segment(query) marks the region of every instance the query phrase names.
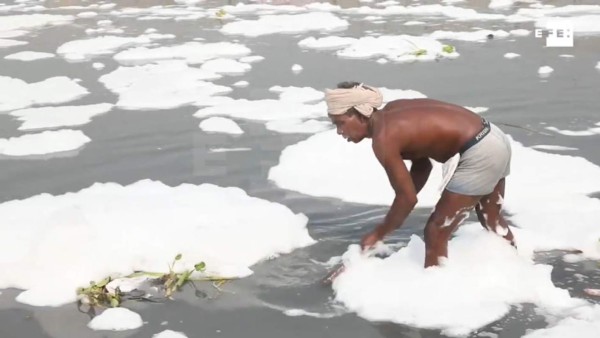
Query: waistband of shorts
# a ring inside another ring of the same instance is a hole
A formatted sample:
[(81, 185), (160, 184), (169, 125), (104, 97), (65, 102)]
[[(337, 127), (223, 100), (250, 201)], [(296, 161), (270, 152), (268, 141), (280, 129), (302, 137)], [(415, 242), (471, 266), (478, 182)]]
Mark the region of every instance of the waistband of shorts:
[(491, 129), (490, 123), (482, 117), (482, 129), (472, 138), (468, 141), (461, 147), (459, 151), (460, 155), (461, 155), (469, 149), (478, 143), (486, 136), (490, 133)]

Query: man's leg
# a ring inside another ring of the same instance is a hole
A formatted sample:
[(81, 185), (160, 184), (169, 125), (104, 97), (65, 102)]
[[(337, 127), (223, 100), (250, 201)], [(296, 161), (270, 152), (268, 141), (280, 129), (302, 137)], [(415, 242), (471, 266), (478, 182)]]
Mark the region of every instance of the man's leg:
[(438, 257), (448, 257), (448, 241), (453, 231), (468, 217), (469, 213), (482, 196), (471, 196), (459, 194), (444, 190), (441, 197), (436, 206), (425, 227), (425, 242), (426, 246), (425, 267), (438, 265)]
[(492, 193), (483, 197), (476, 207), (476, 212), (479, 220), (483, 227), (490, 231), (492, 231), (501, 236), (511, 243), (514, 247), (514, 237), (505, 219), (502, 215), (501, 212), (505, 190), (505, 180), (503, 177), (497, 184)]

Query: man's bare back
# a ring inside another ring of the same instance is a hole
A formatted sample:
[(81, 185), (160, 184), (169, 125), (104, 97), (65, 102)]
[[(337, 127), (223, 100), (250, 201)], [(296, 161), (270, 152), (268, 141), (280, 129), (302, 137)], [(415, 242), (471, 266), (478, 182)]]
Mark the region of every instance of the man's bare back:
[[(511, 153), (510, 141), (500, 129), (469, 110), (457, 105), (430, 99), (395, 100), (385, 105), (381, 110), (377, 109), (383, 101), (381, 93), (376, 88), (353, 82), (339, 84), (337, 89), (326, 91), (328, 114), (338, 133), (347, 140), (356, 143), (366, 138), (372, 138), (372, 147), (377, 159), (385, 170), (395, 194), (391, 207), (382, 223), (362, 238), (361, 245), (364, 249), (371, 247), (401, 225), (417, 203), (417, 195), (427, 181), (432, 170), (431, 159), (440, 162), (445, 162), (456, 154), (460, 154), (458, 165), (427, 222), (424, 233), (426, 249), (425, 267), (439, 264), (439, 258), (448, 256), (448, 241), (452, 233), (468, 216), (468, 212), (474, 208), (483, 227), (498, 234), (514, 245), (512, 233), (506, 221), (500, 213), (505, 189), (505, 177), (509, 174)], [(412, 160), (409, 170), (403, 160)]]
[[(454, 156), (465, 143), (482, 130), (482, 121), (480, 116), (460, 106), (431, 99), (403, 99), (390, 102), (385, 107), (373, 114), (371, 118), (372, 138), (374, 143), (383, 142), (385, 148), (390, 147), (396, 148), (403, 159), (412, 160), (423, 158), (430, 158), (442, 163)], [(374, 149), (381, 148), (374, 144)]]

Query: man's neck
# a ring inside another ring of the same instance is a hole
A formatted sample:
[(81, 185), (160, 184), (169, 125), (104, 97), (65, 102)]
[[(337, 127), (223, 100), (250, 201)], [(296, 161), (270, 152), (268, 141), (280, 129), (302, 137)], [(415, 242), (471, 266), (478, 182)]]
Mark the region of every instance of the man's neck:
[(373, 127), (375, 116), (377, 112), (378, 111), (374, 111), (369, 118), (367, 122), (367, 133), (368, 133), (367, 137), (372, 138), (373, 134)]

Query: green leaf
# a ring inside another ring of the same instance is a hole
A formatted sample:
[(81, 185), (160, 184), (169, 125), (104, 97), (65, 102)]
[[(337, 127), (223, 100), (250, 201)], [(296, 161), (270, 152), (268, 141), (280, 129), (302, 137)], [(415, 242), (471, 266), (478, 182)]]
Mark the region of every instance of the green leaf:
[(176, 261), (181, 259), (182, 258), (182, 254), (180, 252), (175, 258)]
[(426, 55), (427, 54), (427, 50), (423, 49), (420, 49), (416, 51), (413, 54), (416, 56)]
[(180, 288), (187, 280), (189, 276), (190, 275), (186, 272), (187, 273), (182, 273), (178, 278), (175, 286), (177, 287), (175, 288)]
[(118, 307), (119, 305), (119, 300), (115, 297), (111, 297), (110, 299), (110, 303), (111, 307)]
[(203, 262), (201, 262), (195, 265), (195, 270), (200, 272), (205, 270), (205, 263)]
[(449, 54), (454, 52), (455, 50), (455, 48), (453, 46), (449, 45), (444, 45), (442, 49), (444, 52)]
[(101, 288), (107, 285), (111, 280), (111, 278), (109, 277), (106, 278), (97, 283), (95, 286)]

